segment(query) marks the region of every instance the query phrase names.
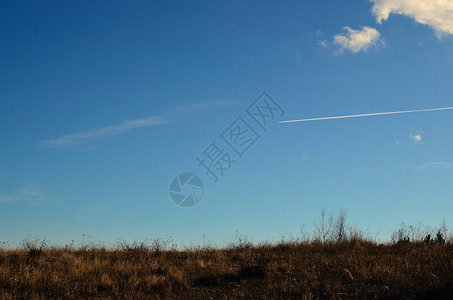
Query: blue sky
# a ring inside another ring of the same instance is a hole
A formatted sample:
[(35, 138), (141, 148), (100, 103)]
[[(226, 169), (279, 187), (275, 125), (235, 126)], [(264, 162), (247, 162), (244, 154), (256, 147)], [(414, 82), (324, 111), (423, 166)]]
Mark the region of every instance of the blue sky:
[[(400, 223), (436, 226), (444, 219), (453, 226), (453, 111), (445, 111), (283, 124), (272, 122), (267, 133), (247, 116), (246, 109), (264, 90), (285, 110), (284, 120), (453, 106), (453, 1), (398, 0), (350, 1), (217, 1), (133, 1), (61, 2), (1, 1), (0, 22), (0, 216), (0, 240), (15, 246), (30, 235), (45, 238), (54, 243), (97, 241), (108, 244), (120, 238), (132, 241), (171, 236), (178, 244), (200, 244), (204, 239), (220, 244), (230, 242), (236, 231), (258, 241), (277, 239), (284, 235), (297, 235), (303, 224), (310, 231), (321, 206), (333, 212), (343, 209), (348, 213), (349, 222), (386, 239)], [(240, 116), (262, 137), (215, 183), (195, 159)], [(205, 189), (201, 202), (190, 208), (180, 208), (171, 201), (168, 188), (174, 176), (185, 172), (195, 173), (203, 181)]]

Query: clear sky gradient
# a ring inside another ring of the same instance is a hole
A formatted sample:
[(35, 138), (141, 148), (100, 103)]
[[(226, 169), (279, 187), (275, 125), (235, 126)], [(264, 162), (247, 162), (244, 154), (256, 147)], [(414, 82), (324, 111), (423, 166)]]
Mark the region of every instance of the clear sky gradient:
[[(298, 123), (270, 124), (268, 133), (255, 126), (261, 137), (216, 183), (197, 164), (196, 158), (239, 116), (247, 116), (246, 109), (264, 90), (285, 110), (284, 120), (433, 108), (453, 106), (453, 1), (387, 1), (286, 1), (216, 0), (212, 1), (44, 1), (0, 1), (0, 240), (15, 246), (28, 236), (45, 238), (56, 244), (93, 241), (109, 244), (119, 238), (131, 241), (170, 236), (179, 244), (199, 244), (207, 240), (220, 244), (230, 242), (236, 231), (257, 241), (279, 239), (283, 235), (298, 235), (303, 224), (310, 231), (321, 206), (332, 212), (347, 211), (349, 222), (386, 239), (403, 222), (410, 225), (419, 222), (435, 227), (444, 219), (453, 226), (453, 114), (451, 110)], [(195, 172), (204, 182), (205, 190), (201, 202), (192, 208), (178, 208), (169, 197), (169, 183), (181, 172)]]

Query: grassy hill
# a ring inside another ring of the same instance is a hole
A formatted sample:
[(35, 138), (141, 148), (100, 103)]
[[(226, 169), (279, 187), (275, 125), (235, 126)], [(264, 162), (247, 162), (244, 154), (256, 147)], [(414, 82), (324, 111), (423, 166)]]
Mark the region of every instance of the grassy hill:
[(346, 226), (346, 213), (340, 212), (336, 217), (329, 215), (322, 208), (321, 215), (315, 221), (313, 235), (304, 234), (303, 238), (273, 243), (252, 244), (245, 235), (238, 235), (237, 240), (227, 246), (219, 248), (210, 246), (179, 249), (171, 242), (158, 239), (148, 242), (120, 243), (112, 248), (94, 245), (54, 247), (39, 239), (25, 240), (19, 248), (13, 249), (6, 247), (0, 248), (0, 299), (49, 298), (85, 299), (297, 299), (453, 299), (453, 235), (449, 235), (445, 221), (438, 228), (432, 229), (422, 225), (401, 227), (392, 234), (391, 241), (380, 244), (356, 227)]
[(2, 299), (27, 298), (84, 298), (139, 299), (143, 298), (166, 299), (170, 298), (231, 299), (299, 299), (398, 298), (402, 299), (443, 298), (453, 295), (453, 244), (447, 243), (401, 241), (396, 243), (382, 244), (356, 239), (339, 242), (304, 241), (280, 243), (272, 245), (254, 245), (244, 242), (221, 249), (208, 249), (189, 250), (163, 249), (157, 244), (148, 245), (143, 243), (125, 244), (117, 249), (93, 248), (60, 248), (46, 247), (44, 243), (29, 242), (24, 244), (24, 249), (0, 249), (0, 294)]

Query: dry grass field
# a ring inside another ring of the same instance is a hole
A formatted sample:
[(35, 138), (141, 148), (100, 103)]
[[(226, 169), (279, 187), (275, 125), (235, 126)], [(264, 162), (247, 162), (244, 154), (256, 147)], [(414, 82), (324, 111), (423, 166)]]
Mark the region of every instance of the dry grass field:
[(394, 243), (380, 244), (357, 238), (351, 238), (340, 242), (300, 241), (278, 243), (271, 245), (255, 245), (243, 240), (222, 249), (205, 248), (177, 250), (157, 242), (149, 244), (143, 243), (123, 244), (115, 249), (80, 247), (49, 247), (37, 240), (25, 241), (21, 249), (0, 249), (0, 294), (2, 299), (41, 299), (48, 298), (71, 299), (238, 299), (349, 299), (353, 298), (368, 299), (451, 299), (453, 294), (453, 243), (399, 241)]

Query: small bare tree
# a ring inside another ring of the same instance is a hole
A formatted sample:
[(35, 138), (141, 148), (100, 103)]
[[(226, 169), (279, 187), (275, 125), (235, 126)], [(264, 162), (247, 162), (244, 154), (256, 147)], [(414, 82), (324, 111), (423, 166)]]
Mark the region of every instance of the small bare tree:
[[(367, 239), (365, 236), (364, 232), (355, 224), (352, 224), (354, 225), (348, 227), (348, 240), (357, 242), (364, 241)], [(368, 236), (368, 240), (372, 240), (369, 238)]]
[(445, 242), (448, 238), (448, 227), (445, 219), (444, 218), (439, 228), (439, 232), (441, 233), (444, 240)]
[(342, 242), (347, 240), (347, 230), (346, 225), (347, 215), (345, 211), (341, 210), (335, 219), (333, 225), (333, 231), (334, 237), (333, 235), (334, 240), (338, 242)]
[(328, 217), (324, 207), (323, 206), (320, 210), (320, 215), (314, 222), (314, 234), (315, 238), (323, 243), (325, 243), (330, 240), (331, 240), (331, 236), (333, 231), (333, 217), (331, 213)]

